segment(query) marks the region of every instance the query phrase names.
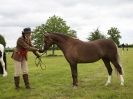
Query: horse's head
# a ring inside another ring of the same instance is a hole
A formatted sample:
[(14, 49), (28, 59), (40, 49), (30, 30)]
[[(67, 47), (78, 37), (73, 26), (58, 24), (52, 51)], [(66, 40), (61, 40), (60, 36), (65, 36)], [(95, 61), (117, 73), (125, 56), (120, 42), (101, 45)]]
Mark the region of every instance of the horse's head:
[(54, 44), (53, 40), (50, 34), (48, 33), (46, 34), (44, 34), (44, 51), (48, 50), (52, 45), (53, 44)]
[(67, 41), (67, 40), (69, 37), (59, 33), (48, 33), (44, 34), (44, 47), (43, 51), (47, 51), (52, 45), (52, 44), (56, 44), (59, 48), (61, 45), (59, 44), (63, 44), (64, 46), (64, 42)]

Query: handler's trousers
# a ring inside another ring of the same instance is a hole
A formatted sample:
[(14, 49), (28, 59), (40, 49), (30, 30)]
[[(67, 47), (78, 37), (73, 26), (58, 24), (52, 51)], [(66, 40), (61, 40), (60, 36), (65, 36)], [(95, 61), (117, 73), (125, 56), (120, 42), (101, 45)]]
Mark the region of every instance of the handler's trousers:
[(27, 62), (24, 58), (24, 60), (20, 62), (15, 60), (14, 61), (15, 65), (15, 69), (14, 67), (15, 71), (14, 75), (15, 77), (20, 76), (22, 70), (23, 75), (24, 74), (28, 74), (28, 67)]
[(15, 69), (14, 80), (16, 88), (17, 89), (21, 88), (19, 86), (19, 81), (20, 83), (19, 79), (20, 81), (20, 77), (19, 77), (21, 73), (21, 69), (23, 74), (23, 78), (26, 88), (29, 89), (30, 89), (29, 79), (27, 78), (29, 78), (28, 75), (28, 70), (27, 61), (25, 60), (21, 61), (21, 62), (14, 60), (15, 64)]

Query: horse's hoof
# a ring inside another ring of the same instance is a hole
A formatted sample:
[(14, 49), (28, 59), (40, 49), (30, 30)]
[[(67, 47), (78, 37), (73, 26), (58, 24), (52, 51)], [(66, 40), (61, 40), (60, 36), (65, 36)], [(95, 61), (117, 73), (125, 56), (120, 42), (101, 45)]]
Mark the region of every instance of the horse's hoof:
[(4, 72), (3, 77), (6, 77), (7, 75), (7, 73), (5, 73)]
[(108, 82), (104, 85), (107, 86), (112, 83)]
[(108, 84), (105, 84), (105, 86), (108, 86)]
[(77, 86), (73, 86), (73, 89), (77, 89)]
[(124, 86), (124, 83), (119, 84), (122, 86)]

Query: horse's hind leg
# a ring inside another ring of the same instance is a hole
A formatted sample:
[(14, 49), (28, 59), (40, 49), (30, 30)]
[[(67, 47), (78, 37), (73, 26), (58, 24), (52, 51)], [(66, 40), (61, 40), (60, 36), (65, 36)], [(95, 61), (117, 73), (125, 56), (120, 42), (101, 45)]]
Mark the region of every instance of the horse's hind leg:
[(7, 73), (5, 67), (5, 63), (2, 57), (0, 60), (0, 61), (2, 65), (3, 71), (3, 77), (7, 76)]
[(121, 85), (125, 85), (124, 84), (123, 71), (119, 61), (117, 60), (113, 60), (112, 63), (113, 64), (120, 75), (120, 77)]
[(108, 71), (108, 79), (105, 85), (107, 86), (107, 85), (111, 83), (111, 78), (112, 72), (112, 68), (110, 64), (110, 60), (106, 58), (104, 58), (102, 59)]

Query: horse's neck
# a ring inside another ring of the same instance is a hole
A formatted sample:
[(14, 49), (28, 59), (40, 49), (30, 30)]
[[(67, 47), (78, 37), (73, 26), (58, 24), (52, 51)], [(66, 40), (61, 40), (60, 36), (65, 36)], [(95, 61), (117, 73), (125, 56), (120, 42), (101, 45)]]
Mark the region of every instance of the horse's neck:
[(64, 53), (65, 51), (67, 47), (66, 48), (67, 44), (67, 40), (61, 37), (57, 37), (56, 41), (55, 39), (55, 43)]
[(62, 42), (58, 43), (57, 42), (57, 46), (63, 51), (65, 51), (66, 47), (65, 43), (60, 43)]

